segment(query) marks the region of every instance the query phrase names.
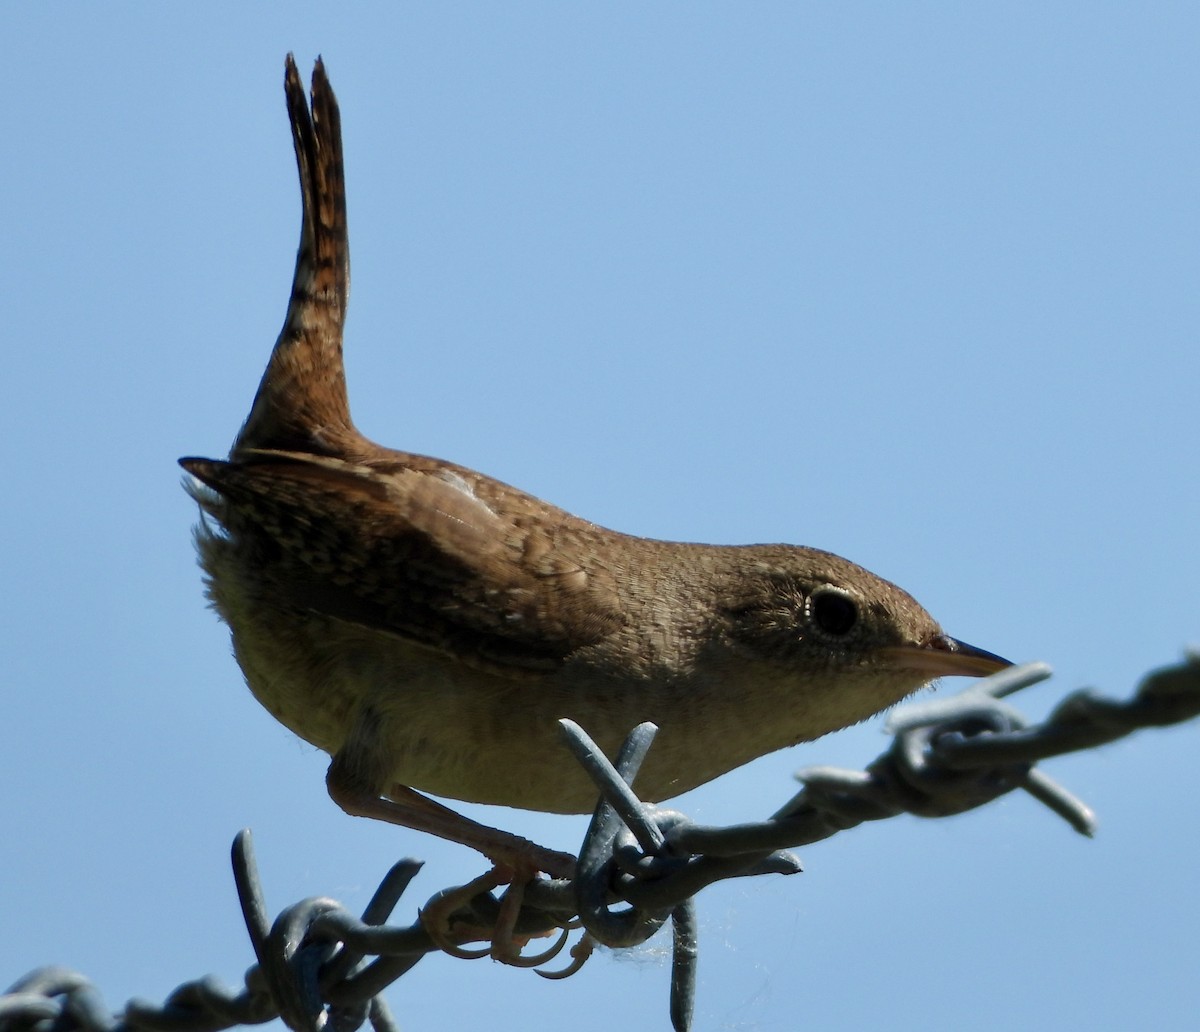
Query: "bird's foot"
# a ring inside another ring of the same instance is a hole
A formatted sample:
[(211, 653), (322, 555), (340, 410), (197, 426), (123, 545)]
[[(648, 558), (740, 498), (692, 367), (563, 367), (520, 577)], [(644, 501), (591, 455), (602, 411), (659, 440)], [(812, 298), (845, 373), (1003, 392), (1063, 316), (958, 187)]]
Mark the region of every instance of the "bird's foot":
[[(524, 956), (521, 951), (532, 939), (545, 937), (554, 933), (554, 929), (520, 934), (516, 928), (526, 887), (543, 867), (534, 868), (523, 862), (518, 869), (499, 863), (492, 870), (464, 885), (438, 893), (419, 913), (420, 921), (437, 946), (449, 955), (462, 959), (477, 959), (485, 957), (516, 967), (535, 968), (553, 959), (564, 948), (571, 928), (562, 928), (555, 943), (548, 949), (538, 954)], [(460, 913), (480, 896), (505, 883), (509, 887), (502, 893), (493, 926), (480, 925)], [(490, 943), (486, 948), (464, 949), (462, 944), (479, 941)], [(553, 854), (546, 849), (546, 854), (557, 858), (553, 866), (560, 868), (564, 854)], [(575, 858), (568, 857), (573, 868)]]

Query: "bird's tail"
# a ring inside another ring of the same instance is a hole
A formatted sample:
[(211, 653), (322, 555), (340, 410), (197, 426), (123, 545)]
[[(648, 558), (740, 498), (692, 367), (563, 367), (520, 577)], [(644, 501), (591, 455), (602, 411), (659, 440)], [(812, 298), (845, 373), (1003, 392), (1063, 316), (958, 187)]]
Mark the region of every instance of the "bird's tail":
[(286, 58), (285, 91), (299, 173), (303, 211), (301, 237), (286, 318), (248, 416), (232, 450), (271, 448), (324, 452), (338, 451), (338, 443), (354, 433), (349, 412), (342, 354), (342, 334), (349, 291), (349, 254), (339, 109), (322, 62), (318, 57), (312, 77), (311, 112), (293, 56)]

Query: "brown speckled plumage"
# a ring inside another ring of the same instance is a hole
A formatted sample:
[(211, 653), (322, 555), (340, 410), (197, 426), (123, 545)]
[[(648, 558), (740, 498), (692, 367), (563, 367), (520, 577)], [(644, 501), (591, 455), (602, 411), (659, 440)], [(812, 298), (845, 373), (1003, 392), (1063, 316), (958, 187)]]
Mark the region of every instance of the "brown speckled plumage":
[(991, 673), (1005, 662), (950, 639), (907, 593), (844, 559), (818, 550), (785, 545), (715, 546), (646, 540), (603, 529), (500, 482), (452, 463), (383, 448), (360, 436), (350, 419), (341, 354), (349, 268), (339, 114), (321, 62), (313, 74), (311, 115), (294, 63), (288, 58), (286, 90), (301, 181), (303, 227), (288, 315), (249, 415), (227, 460), (181, 459), (207, 517), (196, 536), (212, 602), (231, 628), (237, 657), (253, 693), (283, 724), (332, 755), (329, 790), (346, 810), (434, 831), (507, 859), (512, 839), (432, 809), (409, 790), (560, 813), (591, 809), (595, 791), (557, 740), (556, 719), (574, 718), (610, 752), (639, 721), (652, 720), (662, 729), (636, 786), (646, 798), (669, 798), (763, 754), (862, 720), (940, 675)]

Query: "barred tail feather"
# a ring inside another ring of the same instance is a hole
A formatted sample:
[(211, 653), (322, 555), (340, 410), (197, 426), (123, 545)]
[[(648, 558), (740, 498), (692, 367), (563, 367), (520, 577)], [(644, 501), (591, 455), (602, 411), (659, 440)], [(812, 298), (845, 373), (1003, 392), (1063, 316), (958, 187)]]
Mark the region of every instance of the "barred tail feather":
[(234, 444), (234, 454), (247, 448), (275, 448), (330, 452), (354, 432), (349, 413), (342, 355), (342, 334), (349, 291), (349, 253), (339, 108), (320, 58), (313, 71), (311, 112), (293, 56), (286, 59), (285, 89), (299, 174), (303, 209), (302, 228), (291, 295), (285, 320), (247, 420)]

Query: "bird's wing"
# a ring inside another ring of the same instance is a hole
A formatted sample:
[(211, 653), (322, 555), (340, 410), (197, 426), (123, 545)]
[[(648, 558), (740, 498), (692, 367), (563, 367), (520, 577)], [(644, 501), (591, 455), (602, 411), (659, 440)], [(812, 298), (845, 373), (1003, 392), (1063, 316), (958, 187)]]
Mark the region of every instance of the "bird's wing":
[(376, 459), (367, 464), (295, 452), (241, 452), (233, 462), (185, 458), (180, 464), (224, 499), (226, 530), (256, 536), (274, 553), (295, 603), (316, 612), (394, 634), (446, 652), (474, 665), (507, 673), (554, 669), (577, 649), (601, 640), (624, 623), (618, 594), (609, 571), (577, 558), (588, 552), (579, 536), (596, 530), (589, 525), (537, 518), (536, 499), (517, 493), (516, 511), (498, 511), (476, 495), (469, 471), (431, 462), (426, 468)]

